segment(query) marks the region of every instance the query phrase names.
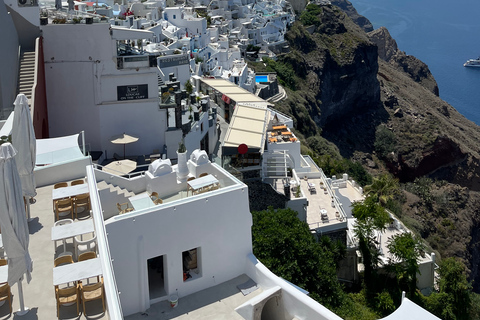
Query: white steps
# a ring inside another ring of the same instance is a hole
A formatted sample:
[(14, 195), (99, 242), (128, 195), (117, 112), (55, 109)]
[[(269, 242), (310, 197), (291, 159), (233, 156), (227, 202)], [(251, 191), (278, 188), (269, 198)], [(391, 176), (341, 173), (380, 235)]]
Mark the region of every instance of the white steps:
[(31, 100), (32, 92), (32, 88), (34, 84), (35, 55), (34, 51), (30, 52), (24, 51), (26, 52), (21, 52), (19, 67), (19, 72), (17, 92), (18, 94), (22, 93), (25, 94), (29, 101)]

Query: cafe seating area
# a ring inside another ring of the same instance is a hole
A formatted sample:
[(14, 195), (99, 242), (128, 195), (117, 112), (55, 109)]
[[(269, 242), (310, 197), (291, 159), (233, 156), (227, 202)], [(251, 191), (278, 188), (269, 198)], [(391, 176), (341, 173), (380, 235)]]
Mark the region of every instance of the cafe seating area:
[(97, 242), (93, 219), (90, 215), (90, 200), (88, 186), (84, 180), (74, 180), (70, 184), (65, 182), (55, 184), (51, 194), (54, 205), (54, 224), (51, 230), (51, 239), (54, 245), (53, 282), (57, 308), (57, 317), (62, 318), (61, 314), (64, 309), (76, 310), (76, 317), (82, 312), (87, 318), (88, 308), (88, 302), (98, 299), (102, 301), (103, 312), (105, 312), (105, 301), (103, 285), (102, 270), (100, 260), (97, 256)]
[(271, 143), (276, 143), (295, 142), (299, 140), (293, 135), (293, 133), (285, 126), (287, 125), (282, 125), (280, 126), (273, 126), (271, 131), (268, 134), (268, 142)]

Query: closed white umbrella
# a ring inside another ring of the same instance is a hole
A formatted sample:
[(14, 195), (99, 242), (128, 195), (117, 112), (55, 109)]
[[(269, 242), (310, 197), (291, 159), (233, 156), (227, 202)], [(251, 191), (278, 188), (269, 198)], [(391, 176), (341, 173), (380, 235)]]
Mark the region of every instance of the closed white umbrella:
[[(16, 163), (21, 182), (23, 195), (27, 200), (36, 196), (36, 185), (34, 175), (34, 170), (36, 159), (36, 140), (27, 97), (23, 94), (18, 94), (14, 103), (15, 106), (12, 130), (12, 143), (17, 152)], [(30, 201), (27, 201), (27, 207), (28, 215), (30, 218)]]
[(23, 301), (22, 280), (25, 273), (28, 284), (31, 279), (32, 261), (28, 251), (29, 237), (29, 231), (25, 211), (20, 178), (17, 169), (15, 159), (16, 151), (10, 143), (5, 143), (0, 146), (0, 225), (2, 232), (2, 238), (5, 251), (8, 258), (8, 284), (11, 286), (18, 282), (19, 297), (20, 303), (20, 310), (17, 314), (22, 315), (29, 311), (25, 307)]

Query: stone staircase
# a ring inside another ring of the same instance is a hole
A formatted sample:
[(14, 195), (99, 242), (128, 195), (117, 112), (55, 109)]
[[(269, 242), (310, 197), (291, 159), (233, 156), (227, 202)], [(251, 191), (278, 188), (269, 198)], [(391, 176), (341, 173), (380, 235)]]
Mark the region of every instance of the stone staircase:
[(288, 161), (286, 152), (273, 152), (275, 153), (266, 154), (267, 159), (265, 163), (265, 166), (263, 170), (263, 174), (264, 178), (280, 178), (287, 177), (288, 165)]
[(32, 88), (34, 84), (34, 79), (35, 57), (35, 51), (22, 51), (20, 56), (19, 73), (17, 90), (17, 94), (24, 93), (29, 100), (29, 104), (31, 102), (32, 92)]
[(122, 188), (115, 186), (104, 181), (101, 181), (97, 183), (103, 211), (104, 220), (108, 219), (119, 214), (119, 211), (117, 207), (117, 203), (121, 204), (128, 203), (128, 198), (135, 195), (134, 193)]
[(161, 91), (161, 87), (165, 85), (163, 80), (159, 74), (157, 74), (158, 90), (158, 95), (160, 99), (160, 102), (162, 97), (161, 95), (162, 95)]
[(97, 187), (99, 191), (108, 189), (110, 193), (115, 193), (118, 195), (123, 195), (123, 197), (127, 198), (133, 196), (135, 196), (135, 193), (129, 191), (126, 189), (118, 187), (120, 186), (115, 186), (104, 181), (101, 181), (97, 183)]

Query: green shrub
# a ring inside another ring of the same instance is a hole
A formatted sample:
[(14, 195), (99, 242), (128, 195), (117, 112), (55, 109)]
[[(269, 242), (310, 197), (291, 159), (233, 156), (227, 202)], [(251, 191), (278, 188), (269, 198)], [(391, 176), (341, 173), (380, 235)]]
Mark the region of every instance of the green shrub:
[(384, 126), (380, 125), (376, 130), (374, 146), (375, 150), (381, 158), (386, 158), (387, 155), (395, 150), (396, 139), (394, 133)]

